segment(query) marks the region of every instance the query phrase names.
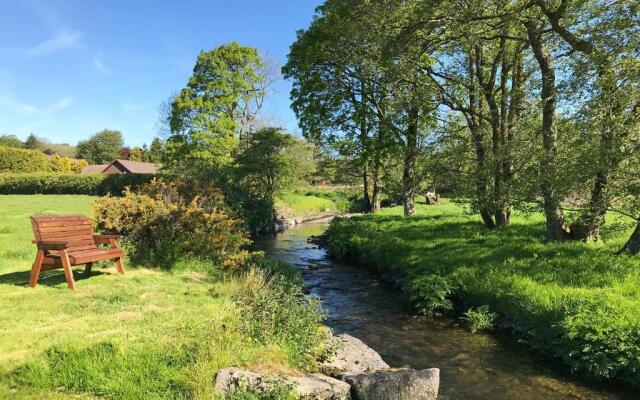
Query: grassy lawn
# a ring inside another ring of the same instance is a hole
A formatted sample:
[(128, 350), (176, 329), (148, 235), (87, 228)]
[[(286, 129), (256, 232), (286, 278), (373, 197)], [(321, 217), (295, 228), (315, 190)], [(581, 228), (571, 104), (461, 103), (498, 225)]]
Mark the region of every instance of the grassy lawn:
[(486, 305), (514, 328), (519, 337), (532, 347), (556, 356), (576, 370), (589, 376), (601, 378), (619, 378), (640, 385), (640, 258), (614, 255), (631, 232), (633, 224), (621, 217), (611, 216), (607, 222), (603, 242), (590, 245), (582, 243), (544, 244), (544, 221), (541, 215), (515, 215), (512, 226), (502, 231), (489, 231), (483, 227), (478, 217), (467, 214), (457, 205), (450, 203), (436, 206), (419, 206), (417, 215), (403, 219), (401, 208), (386, 209), (381, 215), (335, 220), (330, 230), (330, 250), (335, 255), (360, 261), (382, 272), (405, 276), (403, 291), (420, 308), (444, 292), (450, 291), (450, 298), (457, 299), (462, 309)]
[(340, 210), (336, 202), (330, 199), (309, 195), (294, 193), (287, 193), (279, 197), (276, 202), (277, 216), (283, 216), (287, 218), (298, 217), (307, 217), (327, 212), (339, 212)]
[(119, 276), (112, 265), (96, 266), (91, 276), (85, 277), (80, 266), (74, 274), (78, 283), (78, 291), (72, 292), (67, 289), (61, 270), (44, 272), (36, 289), (26, 287), (31, 263), (35, 254), (29, 216), (35, 214), (90, 214), (93, 198), (86, 196), (0, 196), (0, 398), (107, 398), (130, 399), (159, 398), (212, 398), (213, 375), (221, 367), (232, 365), (247, 365), (259, 370), (287, 370), (295, 368), (295, 354), (283, 344), (260, 342), (247, 337), (240, 328), (244, 318), (232, 298), (248, 284), (246, 276), (218, 278), (190, 271), (186, 267), (176, 272), (168, 272), (125, 265), (128, 274)]

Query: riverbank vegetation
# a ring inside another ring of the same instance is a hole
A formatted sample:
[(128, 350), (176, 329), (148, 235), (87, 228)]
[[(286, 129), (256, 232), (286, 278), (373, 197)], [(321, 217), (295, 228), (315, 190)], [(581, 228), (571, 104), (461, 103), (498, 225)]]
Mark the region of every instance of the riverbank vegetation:
[(472, 308), (473, 314), (486, 307), (485, 315), (467, 315), (464, 321), (480, 319), (485, 328), (491, 313), (497, 313), (499, 326), (510, 330), (531, 348), (556, 357), (580, 374), (597, 379), (621, 379), (640, 386), (640, 260), (635, 256), (614, 254), (634, 228), (634, 220), (610, 213), (602, 230), (607, 240), (594, 246), (580, 242), (549, 244), (542, 240), (545, 236), (544, 216), (539, 213), (530, 214), (514, 213), (510, 229), (504, 230), (486, 230), (479, 217), (468, 214), (469, 208), (452, 203), (434, 206), (418, 206), (415, 217), (404, 219), (401, 207), (385, 210), (378, 215), (335, 220), (330, 227), (328, 246), (332, 254), (370, 267), (388, 277), (401, 277), (402, 290), (420, 313), (453, 312), (454, 304), (460, 314)]
[[(323, 354), (322, 314), (317, 303), (305, 299), (300, 290), (300, 277), (293, 268), (252, 255), (250, 260), (239, 260), (227, 246), (229, 257), (208, 260), (185, 253), (169, 268), (150, 263), (135, 265), (127, 258), (127, 275), (114, 274), (112, 266), (95, 267), (90, 274), (74, 272), (78, 285), (76, 294), (68, 290), (61, 270), (43, 272), (37, 289), (28, 288), (29, 270), (35, 254), (29, 216), (36, 214), (91, 214), (95, 196), (0, 196), (0, 375), (0, 397), (21, 399), (112, 398), (214, 399), (213, 378), (218, 369), (229, 366), (245, 366), (259, 371), (282, 372), (314, 370), (316, 356)], [(220, 247), (210, 250), (220, 256)]]

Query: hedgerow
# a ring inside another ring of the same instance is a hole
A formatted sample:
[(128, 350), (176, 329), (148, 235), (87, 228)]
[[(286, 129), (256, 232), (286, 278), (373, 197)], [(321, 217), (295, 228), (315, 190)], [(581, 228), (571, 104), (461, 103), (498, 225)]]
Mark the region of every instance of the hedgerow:
[(126, 187), (137, 187), (152, 180), (153, 175), (143, 174), (114, 174), (110, 175), (104, 174), (44, 173), (26, 173), (22, 174), (6, 173), (0, 173), (0, 194), (73, 194), (96, 195), (105, 195), (109, 194), (120, 195)]

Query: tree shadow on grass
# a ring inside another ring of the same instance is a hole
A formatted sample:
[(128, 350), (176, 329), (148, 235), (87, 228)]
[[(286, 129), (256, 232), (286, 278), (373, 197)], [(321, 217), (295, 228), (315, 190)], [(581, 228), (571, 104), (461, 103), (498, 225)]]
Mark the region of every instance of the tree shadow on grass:
[[(66, 280), (62, 269), (55, 269), (57, 270), (42, 271), (38, 280), (38, 285), (41, 285), (51, 287), (66, 283)], [(30, 271), (18, 271), (0, 275), (0, 284), (9, 284), (11, 285), (27, 287), (30, 279)], [(93, 277), (105, 274), (104, 272), (98, 271), (91, 271), (90, 273), (86, 273), (81, 270), (74, 270), (73, 275), (76, 282), (84, 280)]]

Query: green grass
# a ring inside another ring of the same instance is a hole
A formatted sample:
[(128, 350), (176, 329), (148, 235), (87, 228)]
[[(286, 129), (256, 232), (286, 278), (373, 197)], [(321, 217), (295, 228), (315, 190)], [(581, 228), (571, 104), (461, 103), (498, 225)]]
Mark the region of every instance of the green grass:
[(90, 214), (93, 198), (88, 196), (0, 196), (0, 398), (32, 398), (36, 399), (97, 398), (139, 399), (152, 398), (212, 398), (213, 377), (219, 368), (232, 365), (270, 371), (286, 371), (301, 368), (299, 356), (286, 341), (273, 338), (258, 341), (247, 335), (241, 309), (235, 301), (255, 279), (244, 275), (217, 278), (183, 268), (170, 272), (127, 266), (127, 275), (119, 276), (112, 265), (96, 267), (90, 276), (84, 276), (81, 266), (74, 273), (78, 283), (78, 291), (68, 291), (61, 270), (44, 272), (36, 289), (26, 287), (31, 263), (35, 254), (29, 216), (35, 214)]
[(336, 213), (340, 211), (338, 206), (335, 201), (325, 198), (294, 193), (288, 193), (280, 196), (276, 201), (276, 208), (278, 217), (283, 216), (287, 218), (298, 217), (309, 217), (320, 214), (332, 212)]
[(381, 215), (335, 220), (330, 229), (329, 250), (335, 255), (359, 261), (385, 273), (399, 274), (405, 277), (404, 291), (418, 308), (436, 304), (443, 284), (431, 288), (427, 277), (436, 275), (445, 279), (453, 289), (452, 297), (465, 308), (485, 305), (515, 326), (518, 336), (533, 348), (556, 356), (577, 371), (588, 376), (607, 379), (621, 379), (640, 385), (640, 258), (615, 254), (633, 229), (633, 223), (613, 214), (608, 219), (603, 242), (589, 245), (582, 243), (544, 244), (544, 221), (541, 215), (515, 215), (511, 227), (500, 231), (489, 231), (483, 227), (478, 217), (467, 214), (457, 205), (448, 203), (436, 206), (419, 206), (417, 215), (403, 219), (401, 207), (384, 210)]
[(295, 191), (283, 194), (279, 196), (276, 202), (277, 215), (288, 218), (297, 217), (312, 217), (327, 213), (360, 212), (362, 209), (362, 193), (356, 189), (339, 187), (339, 188), (332, 187), (310, 186), (296, 189)]

